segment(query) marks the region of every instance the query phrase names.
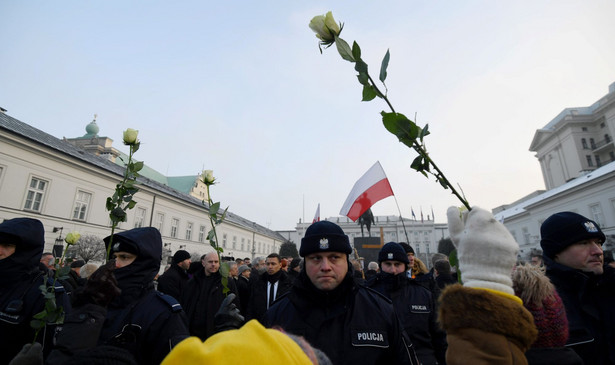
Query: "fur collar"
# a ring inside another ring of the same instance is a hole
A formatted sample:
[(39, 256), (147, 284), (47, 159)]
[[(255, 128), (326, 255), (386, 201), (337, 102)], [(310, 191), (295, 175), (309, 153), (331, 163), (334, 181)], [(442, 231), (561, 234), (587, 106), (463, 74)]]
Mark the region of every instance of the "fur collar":
[(453, 334), (456, 330), (472, 328), (489, 333), (493, 333), (505, 336), (511, 341), (518, 345), (521, 350), (525, 352), (535, 340), (537, 335), (537, 330), (534, 324), (532, 314), (520, 304), (510, 299), (485, 290), (474, 288), (465, 287), (459, 284), (446, 286), (440, 297), (439, 320), (444, 330)]

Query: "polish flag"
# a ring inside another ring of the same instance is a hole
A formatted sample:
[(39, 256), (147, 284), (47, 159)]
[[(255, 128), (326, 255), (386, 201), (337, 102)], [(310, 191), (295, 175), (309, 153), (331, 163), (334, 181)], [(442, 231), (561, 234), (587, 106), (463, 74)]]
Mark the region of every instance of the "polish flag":
[(392, 189), (383, 169), (377, 161), (354, 185), (341, 210), (339, 215), (347, 216), (354, 222), (375, 203), (389, 196), (394, 195)]
[(320, 221), (320, 204), (319, 202), (317, 209), (312, 223), (316, 223), (316, 222)]

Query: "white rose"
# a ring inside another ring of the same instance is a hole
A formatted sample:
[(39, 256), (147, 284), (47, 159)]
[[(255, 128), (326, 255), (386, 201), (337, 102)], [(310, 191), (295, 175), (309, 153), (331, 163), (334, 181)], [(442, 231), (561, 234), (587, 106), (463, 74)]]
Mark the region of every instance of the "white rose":
[(317, 38), (325, 42), (333, 42), (335, 39), (335, 35), (339, 36), (341, 30), (339, 26), (336, 22), (332, 15), (330, 10), (326, 15), (322, 15), (316, 16), (311, 20), (309, 26), (316, 34)]
[(213, 171), (211, 170), (204, 170), (202, 174), (202, 178), (203, 182), (207, 185), (211, 185), (214, 184), (215, 180), (215, 178), (213, 175)]
[(137, 138), (138, 134), (138, 130), (132, 129), (133, 128), (128, 128), (127, 130), (123, 132), (123, 140), (124, 144), (128, 145), (132, 145), (137, 143), (138, 142)]

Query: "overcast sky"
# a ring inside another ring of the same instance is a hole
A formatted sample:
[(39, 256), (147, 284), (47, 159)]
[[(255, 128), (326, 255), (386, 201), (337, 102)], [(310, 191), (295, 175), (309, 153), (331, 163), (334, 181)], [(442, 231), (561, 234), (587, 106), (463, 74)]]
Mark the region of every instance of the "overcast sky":
[[(387, 108), (383, 101), (361, 102), (361, 88), (356, 79), (353, 65), (341, 59), (334, 47), (319, 53), (316, 38), (307, 25), (312, 17), (332, 10), (337, 20), (346, 23), (341, 36), (350, 43), (356, 39), (374, 76), (387, 49), (391, 55), (387, 79), (388, 94), (396, 110), (429, 125), (432, 134), (426, 138), (428, 152), (453, 183), (460, 185), (471, 204), (491, 209), (545, 187), (537, 160), (528, 148), (536, 130), (544, 126), (566, 107), (589, 106), (607, 93), (609, 84), (615, 82), (615, 50), (613, 46), (615, 1), (602, 1), (345, 1), (0, 1), (0, 104), (12, 116), (59, 138), (84, 136), (86, 126), (96, 113), (101, 136), (113, 138), (115, 147), (127, 152), (121, 141), (124, 128), (138, 129), (142, 145), (135, 157), (168, 176), (191, 175), (212, 168), (220, 183), (212, 189), (212, 197), (239, 215), (275, 230), (293, 229), (300, 218), (311, 221), (320, 202), (322, 218), (336, 216), (356, 180), (379, 159), (390, 181), (403, 215), (409, 218), (411, 206), (417, 215), (435, 213), (436, 222), (445, 222), (446, 207), (459, 204), (450, 193), (408, 167), (416, 155), (383, 128), (379, 113)], [(373, 206), (374, 215), (399, 215), (394, 198), (388, 198)]]

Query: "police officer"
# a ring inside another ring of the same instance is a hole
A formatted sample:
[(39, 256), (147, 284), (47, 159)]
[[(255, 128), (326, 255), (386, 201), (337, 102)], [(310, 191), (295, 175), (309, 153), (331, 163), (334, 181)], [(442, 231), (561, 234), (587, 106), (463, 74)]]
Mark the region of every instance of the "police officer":
[(184, 320), (184, 315), (180, 304), (173, 297), (155, 291), (153, 281), (160, 268), (162, 249), (161, 235), (156, 228), (145, 227), (114, 234), (112, 243), (109, 236), (104, 239), (106, 245), (112, 244), (111, 251), (115, 259), (114, 275), (122, 293), (109, 304), (105, 322), (97, 344), (110, 344), (122, 347), (130, 351), (139, 364), (159, 364), (175, 345), (189, 336)]
[[(44, 226), (39, 220), (28, 218), (14, 218), (0, 223), (0, 338), (0, 364), (6, 364), (19, 352), (23, 345), (33, 342), (35, 331), (29, 326), (33, 316), (43, 310), (45, 306), (45, 299), (39, 287), (44, 284), (44, 275), (39, 269), (39, 261), (44, 248)], [(70, 312), (70, 304), (62, 286), (57, 283), (55, 288), (56, 298), (56, 305), (64, 307), (65, 312)], [(43, 343), (45, 353), (49, 350), (49, 343), (53, 336), (53, 328), (48, 325), (39, 332), (36, 341)], [(53, 279), (49, 278), (46, 285), (53, 285)]]
[(446, 344), (446, 334), (438, 326), (436, 322), (436, 308), (432, 293), (414, 280), (407, 277), (406, 273), (409, 263), (406, 253), (401, 245), (395, 242), (389, 242), (383, 246), (378, 255), (378, 260), (380, 271), (367, 285), (392, 300), (395, 310), (414, 346), (417, 356), (423, 365), (445, 364)]
[(390, 301), (378, 293), (355, 283), (348, 255), (352, 252), (348, 237), (338, 225), (328, 221), (320, 221), (309, 226), (301, 243), (300, 254), (305, 260), (304, 266), (288, 294), (278, 300), (265, 314), (263, 322), (268, 327), (279, 326), (290, 333), (302, 336), (315, 347), (323, 351), (334, 364), (404, 364), (419, 363)]

